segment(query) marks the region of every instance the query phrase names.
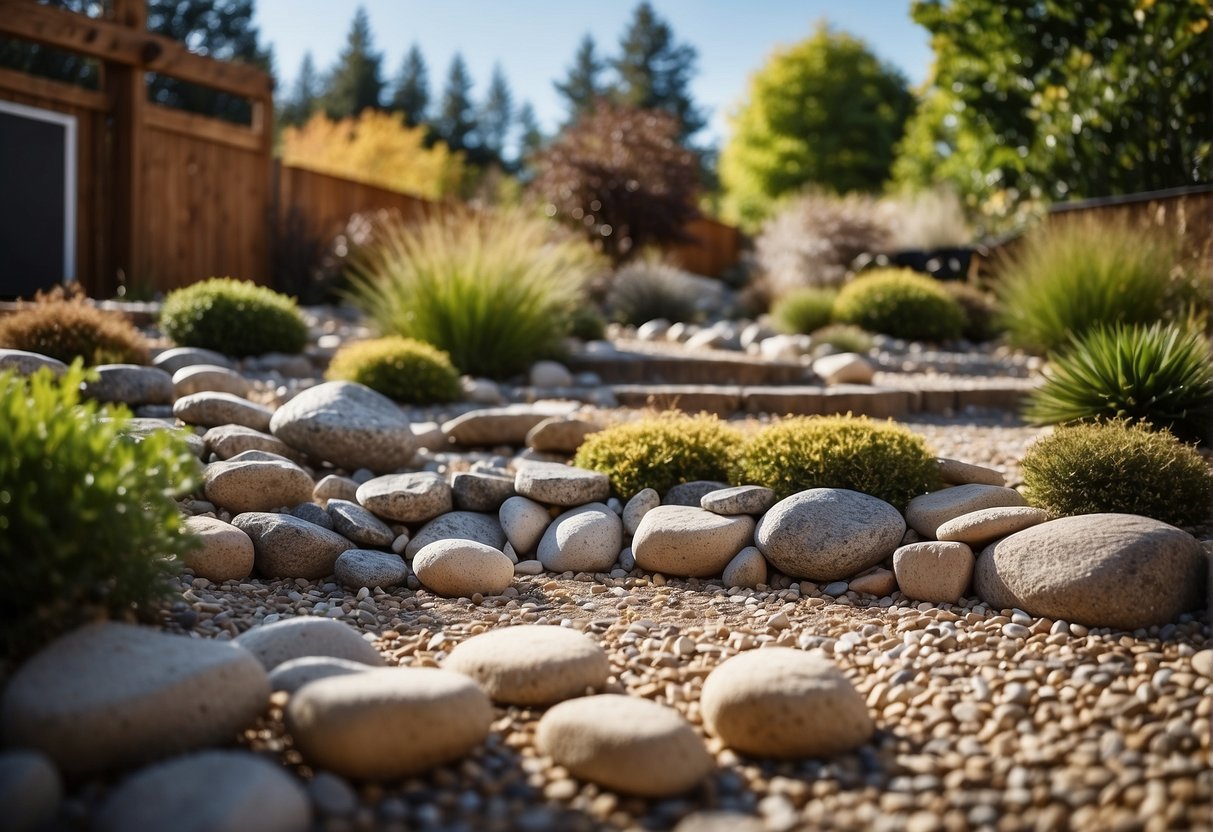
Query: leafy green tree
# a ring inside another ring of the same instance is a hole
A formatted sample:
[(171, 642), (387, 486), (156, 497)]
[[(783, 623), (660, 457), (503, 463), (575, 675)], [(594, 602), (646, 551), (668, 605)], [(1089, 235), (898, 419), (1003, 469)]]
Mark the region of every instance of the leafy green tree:
[(365, 8), (360, 6), (355, 13), (347, 39), (346, 45), (340, 54), (336, 65), (329, 76), (323, 99), (324, 110), (330, 119), (338, 119), (357, 115), (367, 108), (380, 108), (383, 88), (381, 70), (382, 54), (373, 50), (370, 22)]
[(486, 95), (477, 114), (477, 132), (483, 152), (494, 157), (498, 164), (504, 164), (503, 154), (505, 146), (513, 121), (514, 114), (512, 92), (501, 68), (498, 64), (494, 69)]
[(400, 111), (409, 126), (415, 126), (425, 121), (430, 97), (427, 65), (418, 45), (414, 43), (406, 54), (399, 74), (396, 80), (391, 102), (391, 109)]
[(285, 125), (298, 126), (306, 122), (317, 107), (319, 96), (319, 81), (311, 53), (307, 52), (302, 59), (301, 66), (291, 93), (282, 104), (280, 111), (280, 122)]
[(1106, 2), (1099, 0), (1049, 0), (1024, 5), (994, 0), (915, 1), (913, 18), (931, 32), (936, 64), (919, 111), (908, 127), (894, 175), (910, 187), (948, 181), (991, 219), (1011, 217), (1028, 203), (1145, 191), (1209, 181), (1213, 176), (1210, 148), (1213, 137), (1211, 14), (1209, 0)]
[(432, 125), (437, 137), (446, 142), (452, 150), (467, 150), (474, 145), (475, 111), (471, 96), (473, 83), (462, 56), (457, 53), (451, 61), (438, 113)]
[(695, 73), (696, 51), (691, 45), (677, 43), (670, 25), (657, 15), (648, 0), (638, 5), (620, 43), (621, 53), (611, 63), (619, 78), (612, 92), (617, 101), (636, 109), (662, 109), (672, 114), (679, 121), (681, 138), (689, 138), (705, 125), (706, 119), (692, 101), (688, 85)]
[(572, 64), (565, 79), (554, 83), (555, 88), (564, 100), (568, 113), (568, 123), (572, 123), (593, 109), (598, 99), (604, 95), (605, 89), (599, 79), (607, 64), (596, 54), (596, 45), (592, 36), (587, 33), (580, 42)]
[(747, 98), (732, 121), (732, 134), (720, 157), (720, 175), (725, 191), (725, 206), (729, 216), (750, 225), (768, 215), (776, 200), (811, 185), (842, 192), (879, 190), (888, 177), (897, 144), (914, 103), (903, 75), (877, 58), (863, 42), (845, 33), (831, 31), (823, 22), (809, 38), (772, 53), (766, 64), (751, 78)]

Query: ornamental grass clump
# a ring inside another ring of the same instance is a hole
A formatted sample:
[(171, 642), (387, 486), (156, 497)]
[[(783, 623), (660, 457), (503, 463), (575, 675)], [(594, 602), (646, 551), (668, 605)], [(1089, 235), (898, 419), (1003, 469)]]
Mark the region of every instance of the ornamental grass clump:
[(694, 280), (676, 267), (647, 257), (619, 269), (612, 280), (605, 303), (616, 321), (637, 326), (652, 320), (662, 319), (672, 322), (691, 322), (697, 318), (700, 289)]
[(774, 423), (755, 434), (746, 444), (734, 479), (739, 482), (765, 486), (774, 490), (779, 500), (811, 488), (843, 488), (876, 496), (903, 511), (911, 498), (941, 488), (936, 458), (921, 437), (891, 422), (874, 422), (865, 417), (847, 416), (793, 417)]
[(38, 353), (69, 363), (79, 358), (87, 365), (114, 363), (146, 364), (148, 359), (148, 344), (138, 330), (124, 315), (100, 310), (90, 304), (78, 287), (71, 289), (56, 287), (52, 292), (37, 295), (34, 302), (21, 304), (19, 310), (0, 318), (0, 347)]
[(1123, 513), (1143, 515), (1176, 525), (1195, 525), (1208, 521), (1213, 513), (1213, 469), (1199, 453), (1167, 432), (1152, 431), (1145, 425), (1116, 420), (1107, 422), (1061, 427), (1029, 447), (1022, 460), (1025, 495), (1029, 502), (1058, 517), (1094, 513)]
[(426, 342), (448, 353), (455, 366), (472, 375), (503, 379), (525, 370), (536, 360), (556, 355), (570, 324), (572, 311), (584, 301), (584, 288), (598, 268), (598, 257), (586, 243), (556, 230), (547, 221), (519, 209), (494, 211), (448, 210), (413, 225), (389, 220), (371, 245), (352, 257), (350, 301), (366, 313), (382, 335), (398, 335)]
[(0, 373), (0, 551), (0, 563), (4, 564), (7, 622), (0, 630), (0, 647), (6, 657), (22, 654), (68, 629), (99, 617), (118, 617), (152, 610), (168, 591), (168, 577), (177, 569), (173, 558), (193, 543), (184, 533), (174, 498), (189, 491), (197, 482), (198, 464), (183, 439), (168, 431), (156, 431), (137, 441), (124, 435), (129, 411), (80, 402), (80, 385), (86, 377), (78, 362), (59, 378), (44, 370), (28, 378), (9, 372)]
[(838, 292), (828, 289), (807, 287), (792, 290), (776, 301), (771, 310), (771, 315), (777, 328), (784, 333), (793, 334), (811, 334), (831, 324), (834, 303)]
[(625, 501), (648, 486), (663, 494), (675, 485), (698, 480), (727, 481), (743, 438), (740, 432), (714, 416), (706, 415), (691, 416), (672, 413), (628, 423), (618, 424), (592, 434), (582, 443), (573, 461), (574, 465), (608, 474), (614, 492)]
[(308, 337), (307, 326), (293, 299), (253, 282), (224, 277), (209, 279), (169, 293), (162, 307), (160, 325), (165, 334), (180, 346), (204, 348), (239, 357), (258, 355), (271, 352), (298, 353), (305, 347)]
[(1071, 348), (1052, 359), (1045, 372), (1045, 382), (1032, 393), (1025, 411), (1026, 418), (1037, 424), (1060, 424), (1117, 419), (1147, 423), (1156, 429), (1167, 429), (1184, 440), (1207, 441), (1213, 436), (1213, 353), (1201, 328), (1193, 323), (1181, 325), (1156, 323), (1150, 326), (1128, 325), (1099, 326), (1071, 342)]
[(352, 343), (341, 347), (333, 357), (326, 375), (329, 380), (347, 380), (365, 385), (396, 401), (414, 404), (433, 404), (457, 400), (461, 393), (458, 370), (453, 366), (448, 355), (426, 343), (398, 336), (387, 337)]
[(965, 314), (958, 301), (934, 279), (904, 269), (877, 269), (860, 275), (842, 287), (834, 305), (835, 320), (856, 325), (868, 331), (908, 340), (943, 341), (959, 338), (965, 327)]

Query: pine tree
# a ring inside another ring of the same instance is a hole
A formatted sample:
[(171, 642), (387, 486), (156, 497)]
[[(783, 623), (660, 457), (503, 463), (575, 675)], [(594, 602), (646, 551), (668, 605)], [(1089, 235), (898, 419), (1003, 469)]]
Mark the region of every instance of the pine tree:
[(480, 107), (477, 120), (477, 131), (481, 145), (487, 155), (491, 153), (499, 164), (504, 164), (503, 151), (512, 125), (513, 115), (513, 97), (507, 80), (498, 64), (494, 69), (486, 96)]
[(529, 101), (523, 103), (517, 114), (517, 122), (519, 129), (518, 167), (526, 164), (531, 157), (542, 149), (545, 143), (546, 139), (539, 125), (532, 106)]
[(299, 126), (306, 122), (316, 108), (319, 92), (319, 82), (311, 53), (307, 52), (304, 56), (291, 94), (284, 100), (280, 112), (280, 120), (283, 125)]
[(406, 54), (396, 81), (391, 101), (391, 108), (402, 113), (407, 124), (413, 127), (425, 121), (430, 97), (427, 65), (418, 46), (415, 42)]
[(434, 130), (438, 137), (449, 145), (452, 150), (467, 150), (475, 146), (475, 115), (471, 97), (472, 81), (462, 56), (456, 52), (449, 68), (439, 111), (433, 125)]
[(383, 84), (381, 74), (382, 54), (373, 51), (369, 17), (363, 7), (359, 7), (354, 17), (347, 39), (347, 43), (328, 79), (323, 99), (324, 110), (331, 119), (338, 119), (359, 114), (365, 108), (379, 108)]
[(606, 63), (597, 56), (595, 43), (591, 35), (586, 34), (581, 41), (575, 54), (573, 63), (565, 80), (554, 82), (555, 89), (563, 98), (568, 111), (568, 123), (574, 122), (593, 108), (597, 100), (604, 94), (605, 90), (599, 81), (599, 77)]
[(656, 15), (648, 0), (639, 4), (621, 41), (621, 55), (610, 63), (620, 78), (613, 92), (618, 100), (630, 106), (643, 109), (664, 109), (680, 121), (682, 139), (690, 137), (705, 125), (706, 119), (692, 101), (688, 87), (695, 72), (696, 50), (688, 44), (677, 44), (669, 24)]

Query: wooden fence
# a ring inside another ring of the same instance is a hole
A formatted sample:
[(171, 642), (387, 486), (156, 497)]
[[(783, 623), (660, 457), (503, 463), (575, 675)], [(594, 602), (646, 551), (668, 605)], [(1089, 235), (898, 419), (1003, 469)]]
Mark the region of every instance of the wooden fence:
[(685, 230), (688, 236), (692, 238), (691, 242), (669, 247), (666, 252), (671, 258), (685, 269), (696, 274), (718, 277), (739, 263), (742, 246), (742, 235), (738, 228), (704, 217), (689, 222)]

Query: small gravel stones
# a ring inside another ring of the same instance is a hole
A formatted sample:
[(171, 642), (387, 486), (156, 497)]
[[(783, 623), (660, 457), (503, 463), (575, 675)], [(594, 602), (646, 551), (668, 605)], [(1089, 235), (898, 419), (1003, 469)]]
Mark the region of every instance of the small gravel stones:
[(32, 750), (12, 749), (0, 753), (0, 806), (4, 807), (4, 827), (11, 832), (34, 832), (48, 827), (58, 813), (63, 796), (63, 784), (56, 768), (45, 755)]
[(615, 791), (648, 797), (663, 797), (681, 794), (695, 787), (713, 770), (714, 762), (703, 741), (691, 726), (676, 710), (645, 699), (615, 694), (604, 694), (565, 701), (549, 709), (539, 721), (536, 736), (538, 749), (576, 777)]
[(500, 595), (512, 582), (515, 566), (500, 549), (474, 540), (456, 538), (435, 540), (422, 547), (412, 559), (413, 571), (423, 586), (437, 594), (452, 597), (470, 597), (478, 593), (487, 596)]
[(651, 488), (644, 488), (629, 499), (624, 508), (622, 516), (625, 532), (629, 536), (634, 536), (643, 517), (651, 510), (661, 505), (660, 496), (656, 490)]
[(442, 431), (456, 443), (467, 447), (510, 445), (516, 446), (524, 444), (528, 432), (542, 421), (554, 416), (567, 416), (577, 407), (575, 403), (545, 403), (532, 405), (526, 404), (474, 410), (448, 421), (442, 425)]
[(330, 499), (327, 504), (327, 510), (332, 521), (334, 530), (355, 543), (365, 546), (378, 547), (389, 547), (396, 536), (392, 529), (374, 514), (357, 503), (338, 499)]
[(950, 520), (975, 511), (988, 508), (1026, 506), (1026, 500), (1015, 490), (999, 486), (979, 484), (964, 484), (912, 498), (905, 511), (906, 523), (918, 533), (929, 539), (935, 539), (938, 527)]
[(976, 593), (994, 608), (1018, 608), (1034, 616), (1062, 619), (1092, 627), (1108, 627), (1130, 630), (1173, 622), (1182, 612), (1196, 609), (1204, 602), (1203, 585), (1208, 567), (1203, 547), (1192, 535), (1158, 520), (1127, 514), (1092, 514), (1059, 519), (1018, 532), (987, 547), (978, 558), (974, 574)]
[(587, 689), (600, 689), (605, 686), (610, 670), (607, 654), (596, 641), (572, 629), (555, 626), (522, 625), (492, 630), (473, 637), (456, 646), (443, 663), (443, 668), (461, 673), (474, 679), (493, 701), (520, 706), (545, 706), (586, 694)]
[(699, 508), (679, 505), (663, 505), (649, 511), (639, 525), (631, 545), (636, 563), (644, 570), (682, 577), (710, 577), (720, 575), (733, 558), (745, 547), (753, 542), (754, 520), (748, 516), (723, 516)]
[(619, 517), (602, 503), (593, 502), (565, 512), (556, 518), (547, 528), (538, 546), (537, 557), (546, 569), (553, 572), (608, 572), (617, 561), (622, 543), (622, 523)]
[(304, 656), (278, 664), (269, 674), (272, 690), (293, 693), (310, 682), (329, 677), (364, 672), (371, 669), (371, 665), (360, 662), (325, 656)]
[(362, 549), (345, 550), (337, 559), (334, 568), (334, 573), (339, 582), (352, 589), (380, 587), (386, 589), (403, 583), (407, 576), (408, 570), (403, 558), (394, 553)]
[(220, 458), (226, 460), (246, 451), (254, 450), (272, 453), (292, 460), (297, 456), (292, 449), (280, 440), (270, 434), (239, 425), (229, 425), (211, 427), (202, 437), (208, 450)]
[(7, 744), (42, 751), (69, 777), (100, 773), (229, 740), (251, 724), (267, 707), (271, 687), (264, 669), (251, 654), (229, 643), (169, 635), (151, 628), (108, 622), (85, 626), (54, 641), (18, 668), (4, 690), (2, 708), (3, 734)]
[(610, 479), (603, 473), (566, 465), (537, 463), (525, 465), (515, 475), (514, 490), (520, 495), (542, 503), (564, 507), (579, 506), (595, 502), (604, 502), (610, 495)]
[(451, 488), (454, 505), (458, 510), (490, 512), (497, 511), (505, 501), (515, 495), (514, 478), (479, 472), (459, 472), (452, 477)]
[(941, 480), (948, 485), (980, 484), (996, 486), (1005, 486), (1005, 478), (1002, 473), (996, 470), (948, 458), (937, 458)]
[(940, 525), (936, 531), (937, 539), (943, 541), (958, 541), (979, 548), (993, 541), (1049, 520), (1049, 514), (1042, 509), (1026, 506), (983, 509), (959, 516)]
[(416, 450), (416, 441), (408, 420), (399, 407), (388, 398), (365, 386), (353, 382), (335, 381), (321, 384), (305, 390), (278, 409), (269, 425), (269, 430), (286, 443), (313, 458), (330, 462), (349, 471), (366, 468), (378, 473), (390, 472), (407, 464)]
[(601, 425), (592, 421), (575, 417), (551, 417), (537, 424), (526, 434), (525, 441), (527, 447), (539, 452), (573, 455), (588, 436), (603, 429)]
[(318, 680), (303, 687), (292, 696), (285, 711), (286, 724), (297, 748), (309, 764), (349, 778), (365, 780), (391, 780), (410, 776), (462, 757), (487, 738), (493, 718), (492, 704), (476, 683), (462, 674), (431, 668), (391, 668)]
[(352, 627), (330, 618), (303, 616), (256, 626), (238, 636), (234, 641), (254, 656), (268, 672), (282, 664), (297, 658), (318, 656), (342, 659), (373, 666), (381, 666), (384, 662), (379, 652)]
[(172, 403), (174, 392), (172, 378), (169, 374), (157, 368), (133, 364), (106, 364), (93, 367), (98, 376), (95, 380), (84, 382), (83, 395), (98, 402), (113, 403), (123, 403), (131, 406)]
[(893, 553), (905, 533), (905, 521), (895, 507), (873, 496), (845, 489), (819, 488), (797, 493), (779, 502), (758, 521), (755, 537), (757, 547), (772, 565), (787, 575), (821, 582), (847, 579), (882, 561)]
[(668, 506), (677, 506), (700, 507), (703, 496), (712, 492), (728, 488), (728, 483), (713, 481), (693, 481), (678, 484), (669, 489), (662, 499), (662, 504)]
[(875, 373), (875, 368), (871, 362), (858, 353), (838, 353), (817, 358), (812, 365), (813, 372), (828, 384), (856, 384), (867, 385), (872, 383)]
[(723, 571), (722, 579), (725, 586), (729, 588), (743, 587), (754, 588), (767, 582), (768, 576), (768, 567), (765, 559), (755, 546), (747, 546), (740, 551), (728, 564)]
[(0, 348), (0, 371), (13, 370), (22, 375), (31, 375), (41, 369), (48, 369), (57, 377), (67, 371), (67, 365), (56, 359), (38, 353), (14, 349)]
[(792, 648), (777, 647), (745, 652), (725, 661), (709, 674), (704, 683), (700, 701), (705, 727), (732, 749), (743, 754), (780, 759), (808, 757), (825, 758), (855, 749), (870, 738), (876, 729), (862, 697), (833, 662)]
[(968, 590), (971, 581), (975, 559), (972, 550), (967, 544), (959, 542), (927, 541), (902, 546), (895, 551), (893, 557), (894, 574), (898, 585), (905, 596), (914, 600), (936, 604), (940, 603), (957, 604)]
[(755, 485), (743, 485), (709, 492), (701, 498), (700, 507), (711, 512), (723, 515), (761, 515), (771, 508), (776, 501), (774, 493), (771, 489)]
[(292, 506), (311, 500), (314, 486), (311, 476), (299, 466), (285, 459), (273, 460), (253, 460), (239, 455), (234, 459), (207, 464), (204, 474), (204, 493), (207, 500), (234, 513), (268, 511), (276, 507)]
[(424, 525), (409, 542), (405, 550), (405, 558), (410, 561), (427, 545), (438, 540), (457, 540), (472, 541), (501, 551), (507, 541), (500, 523), (495, 515), (484, 513), (460, 511), (452, 511), (435, 518)]
[(355, 547), (353, 543), (335, 532), (289, 515), (260, 512), (250, 512), (237, 515), (232, 520), (232, 524), (246, 533), (252, 540), (255, 553), (255, 568), (261, 575), (271, 578), (300, 578), (311, 579), (322, 578), (332, 574), (335, 561), (340, 553)]
[(380, 517), (398, 522), (411, 523), (427, 521), (451, 511), (453, 506), (452, 488), (442, 476), (430, 472), (413, 473), (381, 476), (368, 480), (357, 487), (357, 502)]
[(504, 501), (499, 511), (499, 521), (508, 541), (519, 555), (534, 552), (552, 519), (547, 509), (534, 501), (522, 496), (514, 496)]
[(183, 756), (143, 770), (120, 783), (107, 798), (92, 827), (101, 832), (129, 832), (133, 830), (173, 830), (177, 832), (211, 832), (215, 830), (259, 830), (263, 832), (306, 832), (311, 823), (311, 808), (303, 787), (285, 768), (249, 752), (214, 750)]
[(254, 565), (254, 549), (252, 541), (244, 531), (230, 524), (211, 517), (198, 516), (184, 518), (184, 524), (189, 533), (197, 538), (199, 546), (181, 553), (183, 563), (198, 577), (207, 579), (215, 583), (246, 578), (250, 575)]
[(223, 366), (202, 364), (181, 368), (171, 375), (172, 392), (177, 398), (201, 392), (221, 392), (247, 398), (252, 389), (251, 383), (237, 372)]
[(269, 408), (229, 393), (213, 392), (203, 392), (181, 397), (173, 403), (173, 415), (187, 424), (209, 427), (231, 424), (241, 425), (262, 432), (270, 431), (272, 412)]

